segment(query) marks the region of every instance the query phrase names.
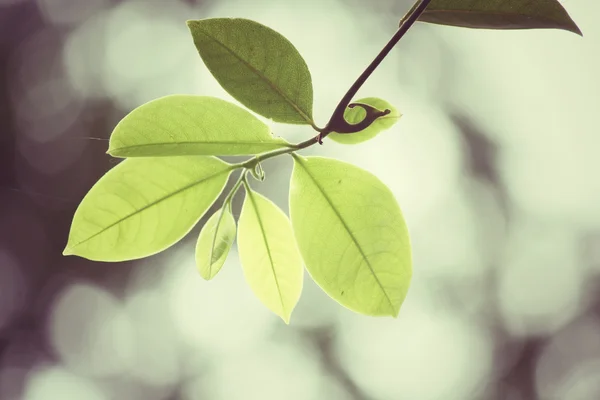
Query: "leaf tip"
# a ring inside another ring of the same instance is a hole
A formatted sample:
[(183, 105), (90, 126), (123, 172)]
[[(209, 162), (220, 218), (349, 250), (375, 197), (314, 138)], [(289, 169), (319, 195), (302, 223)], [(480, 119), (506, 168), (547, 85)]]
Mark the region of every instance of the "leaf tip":
[(125, 150), (117, 148), (112, 148), (108, 147), (110, 148), (106, 151), (106, 154), (114, 158), (121, 159), (127, 158), (130, 154)]
[(568, 21), (562, 26), (560, 28), (566, 31), (568, 31), (582, 37), (584, 36), (583, 33), (579, 27), (572, 18), (568, 17)]
[(208, 266), (206, 266), (203, 259), (205, 257), (199, 257), (199, 254), (196, 254), (196, 266), (199, 274), (203, 280), (208, 281), (212, 280), (216, 274), (212, 272), (212, 264), (208, 262)]
[(199, 274), (203, 280), (208, 281), (209, 281), (213, 278), (212, 277), (210, 274), (206, 274), (204, 270), (199, 269)]
[(62, 254), (64, 256), (70, 256), (75, 254), (72, 247), (68, 245), (67, 245), (63, 251)]
[(199, 20), (193, 20), (189, 19), (191, 20), (186, 20), (186, 25), (188, 29), (192, 36), (193, 37), (195, 38), (195, 36), (194, 36), (197, 32), (199, 28)]
[(121, 148), (120, 148), (115, 144), (113, 140), (111, 140), (110, 142), (109, 140), (109, 145), (106, 151), (106, 154), (116, 158), (123, 158), (123, 153), (121, 153)]
[(292, 306), (291, 310), (287, 307), (282, 307), (280, 310), (272, 309), (275, 313), (277, 315), (281, 318), (286, 325), (290, 324), (292, 314), (294, 310), (295, 306)]

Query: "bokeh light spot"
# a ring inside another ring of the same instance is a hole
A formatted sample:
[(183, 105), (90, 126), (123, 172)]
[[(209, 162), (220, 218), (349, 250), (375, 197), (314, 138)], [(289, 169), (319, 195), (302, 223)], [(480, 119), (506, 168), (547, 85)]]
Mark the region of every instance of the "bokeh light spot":
[(133, 328), (130, 320), (120, 304), (106, 292), (97, 286), (81, 283), (76, 283), (65, 288), (55, 301), (51, 312), (48, 330), (51, 342), (56, 352), (67, 366), (79, 372), (94, 376), (101, 376), (114, 375), (127, 370), (131, 364), (135, 347)]
[(499, 268), (499, 283), (497, 295), (499, 306), (506, 328), (515, 335), (543, 334), (552, 332), (564, 325), (578, 313), (581, 307), (584, 271), (579, 264), (576, 251), (576, 237), (566, 229), (551, 229), (533, 224), (522, 223), (513, 227), (506, 256), (506, 263)]
[(248, 351), (264, 341), (273, 324), (278, 318), (268, 311), (250, 290), (245, 281), (238, 260), (237, 250), (233, 248), (217, 277), (207, 283), (200, 277), (195, 264), (193, 246), (182, 246), (178, 255), (169, 263), (167, 267), (173, 274), (166, 278), (165, 293), (169, 299), (171, 312), (176, 326), (185, 343), (204, 352), (208, 356), (237, 355)]
[(346, 326), (342, 326), (340, 330), (341, 339), (337, 347), (337, 354), (343, 365), (355, 382), (375, 398), (404, 398), (425, 400), (450, 399), (462, 400), (476, 398), (479, 391), (489, 378), (492, 362), (492, 343), (487, 337), (487, 332), (446, 310), (437, 314), (432, 308), (420, 309), (419, 304), (412, 302), (411, 307), (406, 307), (402, 310), (398, 319), (365, 320), (361, 317), (350, 317)]
[(108, 396), (96, 385), (92, 381), (76, 375), (61, 367), (44, 367), (32, 372), (28, 379), (27, 386), (23, 400), (76, 399), (79, 400), (109, 400)]

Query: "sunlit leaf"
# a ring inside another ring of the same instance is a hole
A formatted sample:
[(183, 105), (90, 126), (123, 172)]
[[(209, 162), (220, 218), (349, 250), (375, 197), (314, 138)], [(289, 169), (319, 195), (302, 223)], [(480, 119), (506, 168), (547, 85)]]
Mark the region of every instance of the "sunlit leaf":
[(313, 124), (312, 112), (313, 102), (313, 93), (311, 75), (305, 62), (294, 46), (284, 36), (269, 28), (251, 20), (235, 18), (214, 18), (216, 19), (193, 20), (187, 22), (197, 49), (207, 67), (224, 89), (235, 98), (250, 109), (277, 122), (297, 124)]
[(202, 229), (197, 242), (195, 256), (197, 266), (202, 277), (207, 280), (211, 279), (218, 273), (225, 262), (236, 236), (236, 225), (235, 220), (229, 208), (229, 206), (214, 213), (208, 220)]
[(472, 28), (501, 29), (529, 29), (548, 28), (563, 29), (581, 35), (581, 31), (558, 0), (432, 0), (425, 11), (420, 17), (420, 21), (438, 24)]
[(118, 124), (111, 136), (108, 153), (116, 157), (180, 156), (181, 155), (248, 155), (291, 146), (281, 138), (274, 138), (267, 126), (247, 111), (231, 103), (214, 97), (186, 95), (170, 95), (149, 102), (135, 109)]
[[(334, 132), (330, 133), (328, 137), (336, 142), (344, 144), (355, 144), (363, 142), (373, 138), (383, 131), (388, 129), (394, 125), (399, 119), (401, 115), (397, 109), (385, 100), (379, 98), (371, 97), (353, 101), (353, 103), (363, 103), (374, 107), (381, 111), (388, 109), (392, 112), (388, 114), (378, 118), (368, 127), (361, 131), (349, 134), (341, 134)], [(362, 121), (366, 116), (366, 111), (361, 107), (347, 107), (344, 113), (344, 119), (351, 124), (356, 124)]]
[(303, 281), (303, 266), (288, 217), (271, 201), (258, 193), (248, 189), (238, 223), (238, 247), (240, 259), (246, 279), (250, 287), (259, 299), (272, 311), (288, 323), (292, 312), (301, 294)]
[(63, 255), (76, 255), (93, 260), (104, 261), (121, 261), (142, 258), (164, 250), (178, 241), (187, 234), (221, 193), (232, 169), (231, 165), (213, 157), (191, 156), (187, 157), (136, 158), (127, 159), (109, 171), (92, 187), (75, 212), (66, 248)]
[(368, 315), (386, 315), (397, 316), (407, 293), (412, 274), (411, 252), (407, 228), (398, 204), (389, 189), (374, 175), (351, 164), (318, 156), (305, 158), (295, 155), (290, 191), (290, 216), (296, 239), (306, 267), (313, 279), (328, 295), (351, 310)]

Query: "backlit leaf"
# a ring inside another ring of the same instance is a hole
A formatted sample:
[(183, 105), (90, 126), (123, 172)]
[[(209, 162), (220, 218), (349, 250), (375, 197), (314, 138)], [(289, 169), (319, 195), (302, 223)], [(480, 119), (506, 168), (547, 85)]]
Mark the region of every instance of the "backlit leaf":
[(90, 190), (80, 204), (75, 213), (64, 255), (77, 255), (91, 260), (106, 261), (121, 261), (142, 258), (159, 252), (174, 244), (187, 234), (221, 193), (232, 169), (231, 165), (213, 157), (189, 156), (189, 157), (133, 158), (125, 160), (105, 174)]
[(432, 0), (425, 11), (420, 17), (420, 21), (438, 24), (472, 28), (499, 29), (529, 29), (548, 28), (563, 29), (581, 35), (581, 31), (558, 0)]
[(214, 213), (207, 221), (202, 229), (197, 242), (195, 256), (197, 266), (202, 277), (207, 280), (212, 279), (219, 271), (225, 262), (236, 236), (236, 225), (235, 220), (229, 208), (225, 206), (225, 209), (221, 209)]
[(291, 146), (281, 138), (274, 138), (268, 127), (249, 112), (231, 103), (214, 97), (186, 95), (170, 95), (149, 102), (135, 109), (117, 125), (111, 136), (108, 153), (116, 157), (180, 156), (181, 155), (248, 155)]
[[(341, 134), (334, 132), (330, 133), (328, 137), (336, 142), (344, 144), (355, 144), (363, 142), (373, 138), (383, 131), (388, 129), (394, 125), (399, 119), (401, 115), (397, 109), (385, 100), (379, 98), (371, 97), (353, 101), (353, 103), (363, 103), (374, 107), (382, 111), (388, 109), (392, 112), (388, 114), (378, 118), (364, 130), (358, 132), (347, 134)], [(351, 124), (356, 124), (362, 121), (366, 116), (366, 111), (360, 107), (347, 107), (344, 113), (344, 119)]]
[(351, 164), (322, 157), (301, 157), (294, 154), (294, 166), (290, 189), (290, 216), (296, 239), (306, 267), (313, 279), (328, 295), (351, 310), (368, 315), (386, 315), (397, 316), (407, 293), (412, 274), (411, 252), (407, 228), (398, 204), (389, 189), (374, 175)]
[(215, 19), (193, 20), (187, 22), (196, 47), (206, 66), (225, 90), (244, 105), (255, 112), (278, 122), (297, 124), (312, 124), (313, 93), (311, 75), (305, 62), (297, 50), (284, 36), (265, 26), (251, 20), (235, 18), (213, 18)]
[(246, 279), (250, 287), (259, 299), (272, 311), (288, 323), (292, 312), (301, 294), (303, 282), (303, 266), (288, 217), (273, 202), (256, 192), (247, 189), (247, 193), (238, 223), (238, 247), (240, 259)]

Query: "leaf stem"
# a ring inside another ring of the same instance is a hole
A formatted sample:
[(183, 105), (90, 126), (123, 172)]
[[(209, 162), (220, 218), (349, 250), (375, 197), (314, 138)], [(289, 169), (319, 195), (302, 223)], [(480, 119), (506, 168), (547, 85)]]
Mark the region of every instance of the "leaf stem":
[[(231, 203), (233, 198), (239, 189), (243, 182), (245, 178), (245, 175), (249, 172), (246, 170), (241, 173), (236, 182), (223, 202), (222, 210), (226, 208), (224, 207), (230, 206)], [(219, 217), (218, 223), (220, 223), (221, 217)]]

